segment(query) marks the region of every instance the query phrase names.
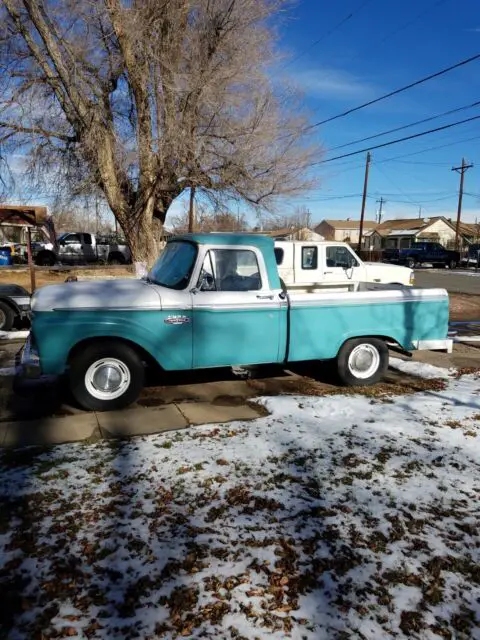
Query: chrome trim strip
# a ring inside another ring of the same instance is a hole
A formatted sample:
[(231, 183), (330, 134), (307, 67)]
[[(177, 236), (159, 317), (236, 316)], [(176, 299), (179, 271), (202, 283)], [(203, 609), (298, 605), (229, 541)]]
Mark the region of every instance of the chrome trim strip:
[(354, 298), (353, 296), (341, 299), (333, 299), (331, 298), (311, 300), (301, 300), (299, 301), (291, 300), (290, 309), (316, 307), (339, 306), (353, 306), (368, 305), (391, 304), (397, 304), (419, 302), (442, 302), (446, 299), (444, 296), (424, 298), (418, 298), (404, 297), (400, 299), (381, 297), (370, 297)]
[(448, 353), (452, 353), (453, 347), (453, 339), (433, 339), (431, 340), (413, 340), (412, 343), (414, 349), (419, 350), (438, 350), (445, 351)]
[[(42, 311), (41, 313), (56, 311), (66, 311), (70, 312), (83, 311), (100, 311), (104, 312), (115, 311), (154, 311), (159, 312), (163, 310), (168, 310), (169, 308), (165, 307), (162, 309), (160, 306), (156, 307), (144, 307), (140, 306), (122, 307), (100, 306), (96, 307), (55, 307), (48, 311)], [(171, 307), (171, 309), (176, 309), (180, 310), (180, 307)]]
[(196, 305), (193, 307), (193, 311), (203, 311), (218, 312), (243, 310), (248, 311), (265, 311), (280, 310), (287, 307), (286, 303), (281, 304), (276, 300), (273, 304), (235, 303), (213, 304)]

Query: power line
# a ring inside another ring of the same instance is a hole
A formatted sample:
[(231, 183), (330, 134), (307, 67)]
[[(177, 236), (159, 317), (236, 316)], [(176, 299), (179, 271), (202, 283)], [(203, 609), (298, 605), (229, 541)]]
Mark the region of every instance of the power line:
[(420, 19), (438, 7), (447, 0), (437, 0), (422, 11), (409, 21), (398, 27), (386, 35), (375, 44), (374, 47), (370, 47), (359, 55), (363, 55), (368, 52), (374, 50), (378, 51), (378, 47), (395, 36), (402, 31), (408, 28), (414, 24)]
[(295, 57), (291, 60), (286, 63), (280, 70), (283, 71), (283, 70), (297, 61), (319, 44), (325, 40), (331, 35), (338, 30), (347, 22), (357, 13), (361, 11), (364, 7), (373, 0), (364, 0), (359, 7), (351, 12), (319, 38), (310, 44), (307, 48), (302, 51)]
[[(473, 136), (475, 137), (466, 138), (449, 143), (444, 144), (430, 147), (423, 149), (419, 151), (412, 152), (389, 158), (382, 160), (378, 160), (374, 161), (374, 164), (382, 164), (388, 162), (395, 162), (399, 161), (399, 159), (413, 156), (444, 148), (471, 141), (480, 139), (480, 136)], [(411, 164), (417, 164), (416, 162), (411, 162)], [(449, 167), (451, 163), (447, 163)], [(418, 164), (423, 164), (419, 162)]]
[(428, 81), (437, 77), (439, 77), (453, 70), (468, 64), (480, 58), (480, 54), (476, 54), (476, 55), (461, 61), (451, 66), (429, 75), (414, 82), (369, 101), (358, 106), (326, 119), (305, 127), (304, 132), (309, 130), (343, 117), (384, 100)]
[(457, 112), (475, 107), (480, 105), (480, 101), (473, 102), (474, 103), (460, 107), (426, 118), (398, 127), (356, 140), (330, 148), (329, 151), (337, 150), (386, 135), (419, 125)]
[(433, 133), (447, 129), (475, 120), (480, 119), (480, 115), (469, 118), (446, 125), (401, 138), (400, 138), (371, 147), (366, 148), (331, 158), (326, 159), (312, 164), (312, 166), (326, 163), (343, 158), (352, 156), (376, 149), (385, 147), (409, 140), (414, 139)]

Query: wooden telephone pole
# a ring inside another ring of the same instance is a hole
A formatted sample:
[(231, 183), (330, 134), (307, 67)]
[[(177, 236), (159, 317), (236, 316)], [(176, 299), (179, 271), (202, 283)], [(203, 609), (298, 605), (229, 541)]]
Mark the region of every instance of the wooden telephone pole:
[(463, 195), (464, 185), (464, 175), (467, 170), (473, 167), (473, 164), (466, 164), (465, 158), (462, 158), (462, 163), (460, 167), (453, 167), (452, 170), (458, 172), (460, 175), (460, 182), (458, 203), (457, 214), (456, 229), (455, 236), (455, 250), (459, 251), (459, 243), (460, 227), (462, 208)]
[(194, 211), (195, 191), (195, 187), (191, 185), (190, 190), (189, 208), (188, 217), (188, 233), (192, 233), (194, 229)]
[(379, 203), (378, 216), (378, 224), (382, 224), (381, 223), (383, 212), (383, 206), (386, 202), (386, 201), (382, 196), (378, 201), (377, 199), (377, 203)]
[(366, 160), (365, 173), (363, 193), (362, 199), (362, 203), (360, 223), (359, 234), (358, 247), (358, 251), (361, 251), (362, 240), (363, 236), (364, 219), (368, 184), (369, 170), (371, 159), (371, 153), (367, 152)]

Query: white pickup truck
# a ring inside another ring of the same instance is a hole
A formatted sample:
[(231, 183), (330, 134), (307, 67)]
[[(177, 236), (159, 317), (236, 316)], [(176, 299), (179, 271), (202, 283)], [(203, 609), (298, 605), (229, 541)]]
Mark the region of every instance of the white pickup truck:
[(331, 291), (356, 291), (361, 283), (410, 286), (414, 284), (414, 273), (412, 269), (406, 267), (381, 263), (364, 263), (348, 244), (339, 242), (276, 241), (274, 249), (279, 275), (289, 289), (302, 288), (309, 286), (315, 289), (327, 289)]
[(129, 248), (125, 245), (109, 238), (83, 232), (74, 233), (64, 233), (58, 236), (56, 243), (33, 243), (32, 247), (35, 263), (41, 266), (50, 266), (59, 262), (67, 264), (79, 264), (101, 262), (112, 264), (124, 264), (132, 262)]

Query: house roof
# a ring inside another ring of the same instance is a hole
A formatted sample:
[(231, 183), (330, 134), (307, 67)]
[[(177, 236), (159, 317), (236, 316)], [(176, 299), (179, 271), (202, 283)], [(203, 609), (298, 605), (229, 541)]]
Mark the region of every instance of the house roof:
[[(359, 229), (360, 225), (360, 220), (342, 220), (326, 219), (321, 222), (326, 223), (332, 227), (336, 229), (343, 230), (354, 230)], [(373, 221), (364, 221), (363, 226), (364, 229), (372, 229), (376, 227), (377, 223)], [(315, 230), (316, 231), (320, 225), (318, 225)]]
[[(421, 218), (399, 219), (388, 220), (382, 223), (377, 227), (377, 231), (410, 231), (415, 232), (428, 226), (432, 223), (443, 218), (439, 217), (430, 218)], [(449, 224), (447, 220), (444, 221)]]
[(480, 223), (476, 224), (472, 223), (460, 223), (460, 232), (462, 235), (474, 237), (480, 237)]

